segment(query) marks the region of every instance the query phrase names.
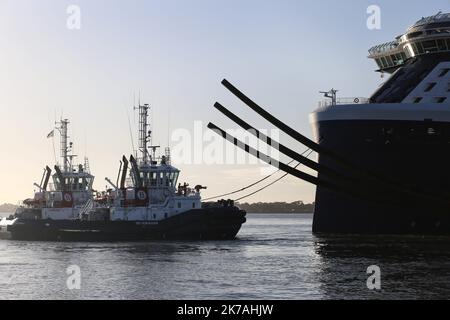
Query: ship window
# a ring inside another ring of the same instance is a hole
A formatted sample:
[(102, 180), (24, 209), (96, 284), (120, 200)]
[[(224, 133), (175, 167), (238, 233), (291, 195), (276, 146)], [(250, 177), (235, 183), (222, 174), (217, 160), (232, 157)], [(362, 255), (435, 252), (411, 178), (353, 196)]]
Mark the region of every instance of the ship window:
[(407, 54), (406, 56), (405, 52), (401, 52), (401, 56), (403, 60), (403, 61), (407, 60)]
[(450, 70), (449, 68), (445, 68), (447, 69), (443, 69), (439, 75), (439, 77), (442, 77), (446, 75)]
[(437, 44), (435, 40), (428, 40), (430, 41), (426, 41), (422, 42), (423, 47), (426, 53), (427, 52), (434, 52), (438, 51), (438, 49)]
[(164, 185), (168, 187), (169, 185), (170, 187), (170, 173), (166, 172), (164, 173), (163, 174), (165, 183), (164, 181)]
[(396, 55), (391, 55), (390, 58), (391, 58), (394, 65), (397, 65), (398, 64), (398, 60)]
[(388, 66), (387, 59), (386, 61), (385, 57), (382, 57), (380, 58), (382, 63), (383, 68), (387, 68)]
[(396, 65), (403, 64), (404, 62), (403, 56), (400, 54), (396, 54), (395, 56), (396, 60), (395, 63)]
[(375, 59), (376, 62), (379, 68), (382, 69), (383, 67), (383, 66), (380, 59)]
[(192, 207), (195, 208), (196, 207), (196, 203), (194, 202), (193, 201)]
[(446, 102), (444, 101), (448, 98), (444, 97), (439, 97), (435, 98), (436, 103), (441, 103)]
[(446, 43), (444, 39), (438, 39), (437, 42), (438, 47), (440, 51), (446, 51), (447, 49)]
[(450, 92), (450, 83), (448, 83), (447, 86), (447, 92)]
[(420, 32), (415, 32), (408, 34), (408, 39), (410, 39), (418, 37), (421, 35), (422, 35), (422, 31), (418, 31)]
[(421, 43), (419, 42), (414, 44), (413, 45), (415, 50), (414, 50), (416, 54), (424, 54), (425, 52), (423, 47)]
[(170, 172), (166, 172), (166, 185), (168, 186), (172, 186), (172, 173)]
[(181, 208), (181, 202), (178, 202), (177, 205), (178, 208)]
[(422, 101), (423, 97), (416, 97), (415, 99), (414, 97), (413, 103), (418, 103)]
[(424, 54), (425, 53), (425, 49), (422, 43), (420, 41), (418, 44), (417, 42), (417, 47), (420, 54)]
[(164, 172), (160, 172), (159, 175), (159, 183), (158, 183), (161, 187), (164, 183)]
[(431, 91), (436, 85), (436, 84), (434, 81), (433, 83), (429, 83), (425, 89), (424, 91), (427, 92)]
[(157, 180), (156, 172), (151, 172), (150, 181), (150, 185), (152, 186), (156, 186)]
[(427, 129), (427, 134), (430, 135), (436, 135), (437, 133), (435, 129), (430, 127), (430, 128)]
[(450, 50), (450, 39), (446, 39), (446, 42), (448, 50)]
[(386, 56), (386, 59), (388, 63), (389, 68), (390, 67), (394, 65), (394, 63), (391, 57), (392, 56)]

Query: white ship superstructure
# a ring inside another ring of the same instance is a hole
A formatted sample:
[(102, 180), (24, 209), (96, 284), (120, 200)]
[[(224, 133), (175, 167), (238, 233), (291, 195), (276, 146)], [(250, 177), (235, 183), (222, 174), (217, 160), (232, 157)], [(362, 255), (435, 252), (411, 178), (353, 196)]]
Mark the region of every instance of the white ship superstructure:
[[(76, 155), (71, 153), (73, 148), (73, 143), (68, 141), (68, 130), (69, 120), (64, 119), (56, 123), (56, 129), (60, 134), (60, 144), (61, 162), (53, 167), (55, 172), (52, 176), (52, 171), (47, 165), (40, 184), (34, 184), (38, 189), (33, 198), (24, 200), (23, 205), (18, 208), (16, 212), (16, 217), (35, 219), (49, 219), (54, 220), (75, 219), (79, 217), (80, 211), (85, 210), (91, 204), (93, 197), (93, 192), (92, 188), (94, 180), (94, 176), (89, 171), (89, 167), (87, 157), (84, 164), (73, 165)], [(53, 182), (49, 182), (51, 176)]]
[[(150, 108), (149, 104), (139, 105), (139, 157), (131, 156), (129, 161), (123, 157), (118, 180), (111, 194), (112, 201), (110, 211), (110, 221), (160, 221), (193, 209), (200, 209), (202, 205), (200, 191), (205, 187), (198, 185), (193, 189), (187, 183), (177, 184), (180, 171), (171, 164), (170, 149), (166, 147), (164, 155), (157, 157), (159, 146), (151, 145), (152, 139), (152, 132), (149, 128), (148, 120)], [(126, 185), (128, 172), (129, 170), (130, 184)]]

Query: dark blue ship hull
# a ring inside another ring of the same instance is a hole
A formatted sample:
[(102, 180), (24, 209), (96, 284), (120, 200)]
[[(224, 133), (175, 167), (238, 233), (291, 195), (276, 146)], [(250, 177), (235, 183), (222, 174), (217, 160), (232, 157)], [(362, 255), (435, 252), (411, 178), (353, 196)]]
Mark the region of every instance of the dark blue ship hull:
[(11, 240), (44, 241), (121, 241), (171, 240), (227, 240), (234, 239), (245, 221), (246, 212), (234, 207), (223, 207), (221, 208), (212, 208), (194, 209), (158, 222), (146, 221), (92, 221), (70, 220), (31, 220), (19, 219), (12, 225), (8, 226)]
[[(342, 155), (357, 165), (413, 187), (418, 187), (431, 193), (436, 192), (450, 200), (450, 123), (430, 121), (368, 120), (349, 120), (321, 121), (315, 124), (315, 133), (321, 145)], [(450, 234), (450, 207), (435, 204), (430, 200), (415, 199), (415, 204), (405, 201), (396, 206), (377, 203), (376, 199), (384, 197), (399, 199), (399, 195), (379, 188), (377, 192), (371, 191), (374, 201), (356, 198), (321, 187), (317, 187), (313, 232), (318, 233), (392, 234)], [(324, 156), (319, 156), (319, 163), (327, 166), (345, 174), (352, 175), (334, 161)], [(324, 175), (318, 175), (325, 180), (330, 180)]]

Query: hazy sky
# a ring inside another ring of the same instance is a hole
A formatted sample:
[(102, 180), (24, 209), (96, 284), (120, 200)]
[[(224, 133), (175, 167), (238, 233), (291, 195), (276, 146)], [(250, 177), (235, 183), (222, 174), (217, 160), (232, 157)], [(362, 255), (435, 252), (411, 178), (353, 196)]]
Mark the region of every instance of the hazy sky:
[[(258, 128), (272, 128), (220, 86), (221, 78), (227, 78), (275, 115), (303, 133), (311, 136), (308, 116), (321, 98), (317, 91), (336, 87), (342, 96), (369, 96), (381, 82), (380, 76), (373, 72), (375, 64), (367, 58), (367, 51), (371, 46), (392, 40), (419, 18), (450, 9), (448, 0), (418, 1), (367, 1), (363, 0), (345, 1), (324, 0), (300, 1), (215, 1), (211, 0), (145, 1), (109, 1), (0, 0), (0, 182), (0, 203), (13, 202), (31, 196), (34, 189), (31, 183), (40, 181), (43, 167), (54, 163), (52, 140), (45, 137), (53, 127), (55, 119), (64, 116), (71, 120), (70, 135), (80, 160), (88, 154), (98, 190), (105, 187), (105, 175), (115, 180), (121, 155), (130, 153), (132, 148), (127, 117), (128, 110), (133, 128), (136, 120), (132, 111), (133, 93), (141, 90), (142, 101), (153, 105), (154, 142), (166, 146), (168, 138), (168, 116), (171, 130), (183, 128), (193, 132), (194, 121), (202, 121), (204, 128), (209, 120), (225, 128), (234, 128), (233, 124), (211, 107), (218, 100)], [(230, 191), (261, 178), (260, 165), (179, 165), (182, 172), (181, 181), (209, 186), (204, 197)], [(314, 201), (314, 187), (292, 177), (251, 198), (247, 201)], [(381, 6), (382, 30), (369, 30), (366, 25), (368, 5)], [(77, 5), (81, 10), (81, 30), (67, 29), (68, 5)], [(283, 137), (283, 141), (302, 151), (302, 147)]]

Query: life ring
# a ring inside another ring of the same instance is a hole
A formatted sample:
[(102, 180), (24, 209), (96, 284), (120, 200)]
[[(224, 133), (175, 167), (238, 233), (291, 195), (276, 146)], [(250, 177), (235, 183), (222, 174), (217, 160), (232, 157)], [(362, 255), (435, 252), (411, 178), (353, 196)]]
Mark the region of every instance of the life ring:
[(145, 200), (147, 197), (146, 192), (142, 190), (140, 190), (137, 192), (137, 196), (139, 200)]
[(64, 197), (64, 201), (67, 202), (72, 202), (72, 198), (71, 194), (67, 193), (65, 193), (63, 199)]
[(358, 104), (360, 102), (359, 98), (355, 98), (354, 101), (354, 103)]

